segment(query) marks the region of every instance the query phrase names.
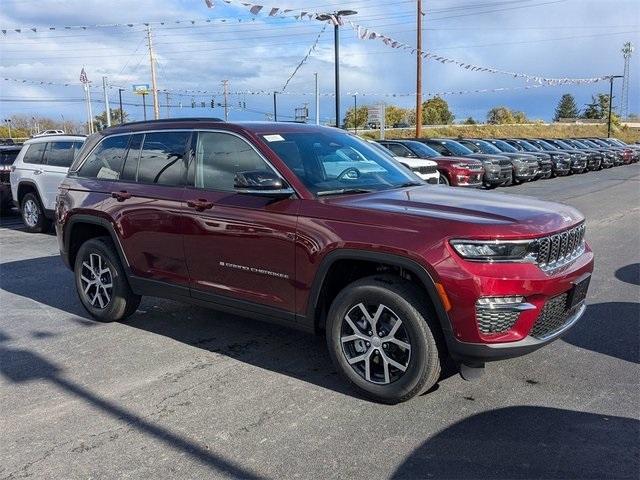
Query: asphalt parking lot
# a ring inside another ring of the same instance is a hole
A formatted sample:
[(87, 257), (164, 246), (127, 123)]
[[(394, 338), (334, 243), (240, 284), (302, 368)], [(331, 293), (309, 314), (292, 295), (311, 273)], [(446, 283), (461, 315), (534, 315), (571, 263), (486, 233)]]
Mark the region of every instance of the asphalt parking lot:
[(465, 382), (457, 375), (445, 376), (430, 393), (396, 406), (379, 405), (360, 398), (335, 374), (322, 339), (206, 309), (145, 297), (138, 312), (125, 323), (101, 324), (90, 320), (75, 296), (72, 273), (59, 260), (55, 235), (30, 235), (22, 231), (18, 217), (2, 219), (0, 239), (0, 478), (196, 478), (219, 477), (268, 478), (640, 478), (640, 163), (597, 172), (512, 187), (502, 190), (571, 204), (587, 215), (587, 238), (597, 256), (586, 316), (562, 339), (526, 357), (488, 365), (485, 376), (477, 382)]

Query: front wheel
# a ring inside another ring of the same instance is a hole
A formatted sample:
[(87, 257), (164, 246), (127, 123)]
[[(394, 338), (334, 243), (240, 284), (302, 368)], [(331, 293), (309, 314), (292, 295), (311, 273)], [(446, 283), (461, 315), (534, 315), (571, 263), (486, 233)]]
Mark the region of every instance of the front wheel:
[(448, 178), (442, 172), (439, 177), (438, 183), (442, 185), (449, 186), (450, 186), (450, 182)]
[(438, 380), (441, 370), (438, 347), (433, 333), (437, 327), (423, 299), (425, 294), (414, 285), (400, 278), (388, 274), (363, 278), (344, 288), (332, 303), (327, 320), (326, 338), (331, 358), (338, 371), (365, 396), (379, 402), (392, 404), (407, 400), (431, 388)]
[(87, 240), (80, 248), (76, 257), (74, 268), (76, 289), (81, 302), (90, 315), (97, 320), (104, 322), (120, 321), (134, 313), (142, 298), (132, 292), (112, 241), (107, 237), (101, 237)]

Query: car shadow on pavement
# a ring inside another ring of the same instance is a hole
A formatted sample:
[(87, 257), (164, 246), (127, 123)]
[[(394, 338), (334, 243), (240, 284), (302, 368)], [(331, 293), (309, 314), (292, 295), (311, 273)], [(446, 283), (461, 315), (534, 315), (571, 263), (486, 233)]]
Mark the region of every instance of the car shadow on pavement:
[[(66, 378), (61, 368), (38, 354), (24, 349), (9, 347), (3, 344), (11, 339), (0, 332), (0, 376), (15, 384), (23, 384), (34, 381), (45, 381), (58, 388), (66, 393), (82, 400), (92, 407), (100, 410), (118, 422), (123, 422), (173, 449), (185, 454), (205, 465), (218, 475), (223, 474), (235, 478), (258, 479), (262, 477), (229, 460), (163, 427), (158, 425), (143, 417), (99, 396), (83, 386)], [(13, 477), (10, 473), (8, 478)]]
[(397, 479), (436, 478), (477, 479), (562, 479), (566, 478), (619, 479), (637, 479), (640, 470), (638, 438), (640, 434), (640, 422), (635, 419), (536, 406), (516, 406), (487, 411), (467, 418), (447, 428), (428, 440), (411, 453), (390, 478)]
[(615, 272), (615, 277), (619, 280), (633, 285), (640, 286), (640, 263), (633, 263), (620, 268)]
[(606, 302), (588, 305), (585, 314), (576, 325), (563, 337), (564, 341), (572, 345), (633, 363), (640, 363), (640, 346), (638, 340), (638, 332), (640, 332), (640, 303), (634, 302)]

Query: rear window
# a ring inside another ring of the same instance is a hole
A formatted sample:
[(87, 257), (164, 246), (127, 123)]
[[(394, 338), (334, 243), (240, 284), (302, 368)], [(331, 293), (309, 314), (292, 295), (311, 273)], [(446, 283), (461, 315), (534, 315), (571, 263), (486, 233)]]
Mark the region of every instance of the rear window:
[(33, 143), (27, 146), (27, 150), (22, 161), (26, 164), (43, 164), (43, 154), (45, 150), (46, 146), (45, 141), (40, 143)]
[(139, 159), (137, 179), (138, 183), (145, 183), (172, 186), (184, 185), (187, 170), (186, 161), (186, 152), (191, 133), (187, 131), (178, 131), (176, 132), (158, 132), (145, 134), (144, 140)]
[(7, 150), (5, 151), (0, 151), (0, 165), (12, 165), (16, 158), (19, 152), (19, 150)]
[(130, 136), (128, 135), (118, 135), (116, 136), (106, 137), (91, 153), (86, 159), (78, 171), (79, 177), (118, 180), (119, 179)]
[(77, 152), (82, 147), (82, 142), (66, 141), (56, 141), (54, 142), (48, 142), (44, 155), (44, 163), (50, 166), (65, 167), (70, 167)]

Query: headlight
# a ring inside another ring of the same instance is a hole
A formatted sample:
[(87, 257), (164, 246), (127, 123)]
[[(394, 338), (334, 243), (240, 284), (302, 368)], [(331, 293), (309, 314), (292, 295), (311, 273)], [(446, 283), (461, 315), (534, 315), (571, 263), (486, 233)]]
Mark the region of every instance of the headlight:
[(463, 258), (471, 260), (489, 262), (535, 262), (537, 254), (537, 242), (533, 240), (517, 241), (498, 241), (452, 240), (450, 243), (457, 253)]
[(469, 169), (469, 167), (470, 165), (466, 163), (457, 163), (452, 165), (455, 167), (465, 169)]

